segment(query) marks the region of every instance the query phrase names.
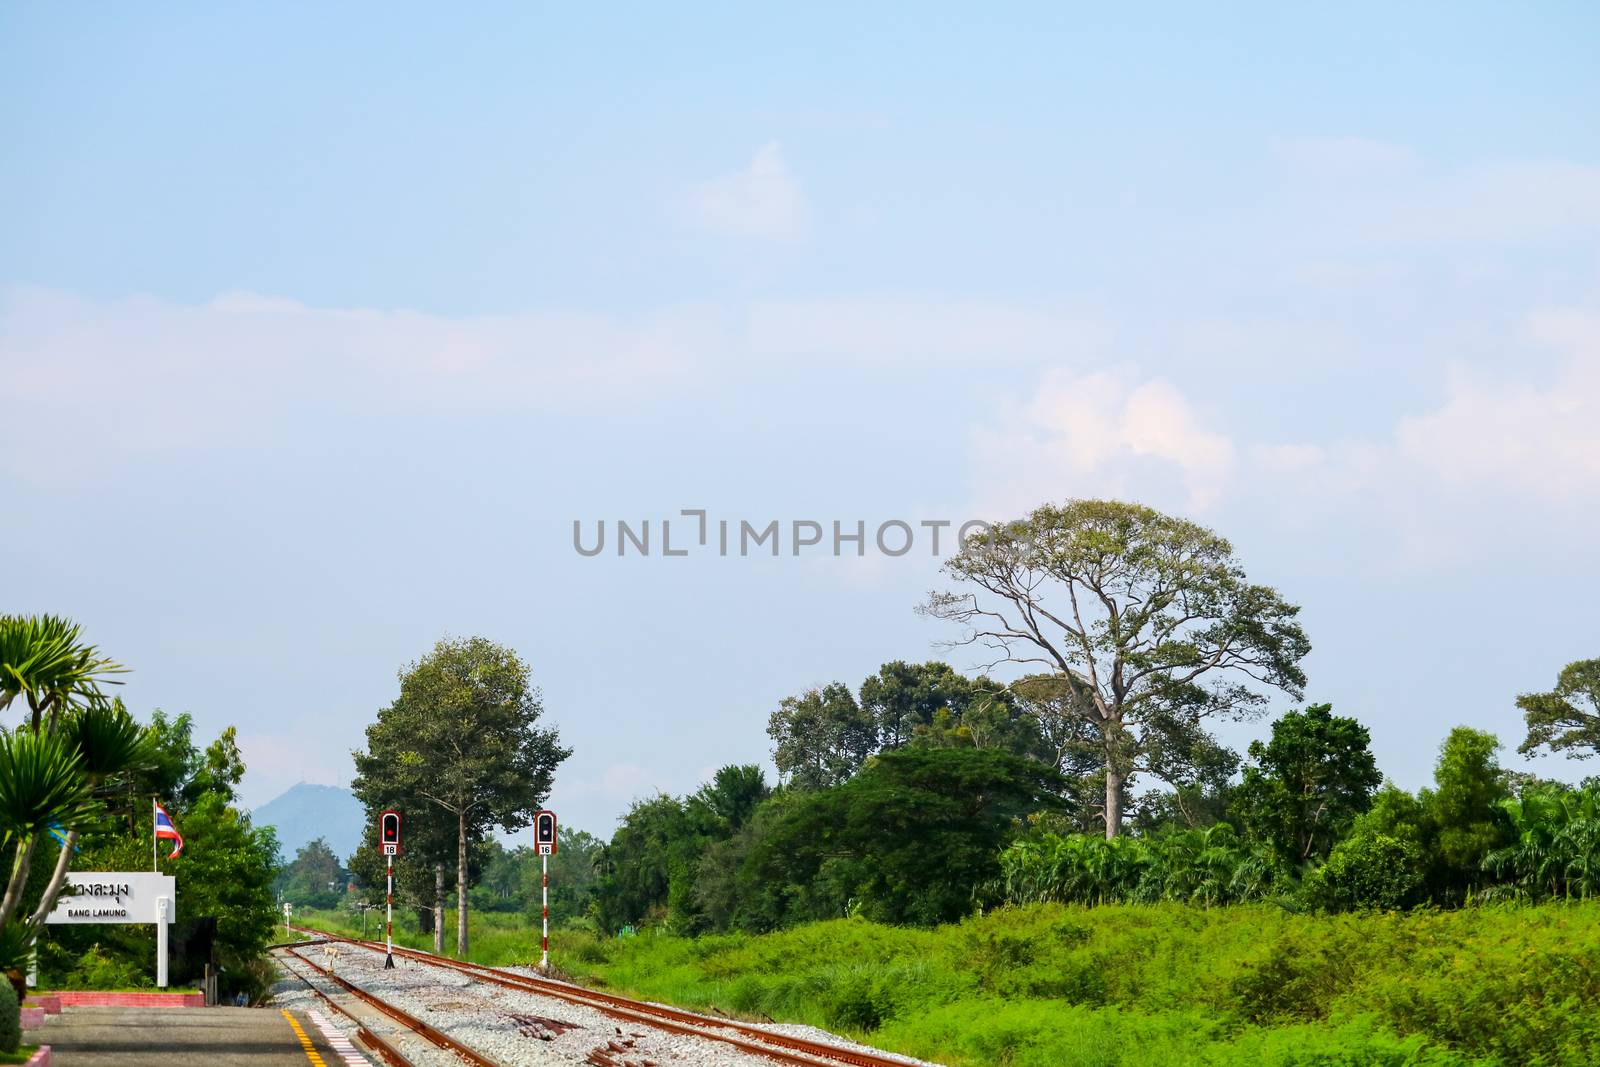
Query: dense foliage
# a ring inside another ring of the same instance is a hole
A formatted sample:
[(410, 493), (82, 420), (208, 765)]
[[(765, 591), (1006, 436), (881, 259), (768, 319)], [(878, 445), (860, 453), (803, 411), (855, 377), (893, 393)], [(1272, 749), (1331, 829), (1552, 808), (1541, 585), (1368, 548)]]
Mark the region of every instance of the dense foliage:
[[(273, 888), (278, 872), (278, 844), (271, 827), (255, 827), (238, 805), (235, 789), (244, 772), (231, 726), (203, 750), (192, 739), (192, 719), (187, 713), (170, 718), (157, 709), (148, 728), (151, 757), (145, 766), (106, 782), (102, 816), (84, 829), (74, 865), (81, 870), (148, 870), (152, 858), (151, 795), (167, 807), (184, 836), (185, 848), (178, 858), (161, 857), (161, 870), (176, 877), (178, 890), (171, 979), (175, 984), (198, 983), (207, 958), (183, 952), (186, 941), (206, 942), (214, 919), (214, 950), (220, 971), (219, 990), (225, 997), (241, 992), (252, 998), (260, 995), (272, 981), (264, 950), (273, 938), (277, 909)], [(49, 988), (88, 988), (151, 986), (154, 981), (155, 934), (152, 925), (49, 926), (39, 946), (40, 981)]]
[[(1433, 786), (1412, 794), (1381, 782), (1364, 726), (1322, 704), (1286, 714), (1255, 744), (1240, 784), (1141, 799), (1133, 832), (1113, 839), (1083, 827), (1079, 780), (1053, 770), (1049, 758), (978, 747), (969, 736), (961, 745), (933, 745), (926, 727), (948, 704), (921, 716), (896, 711), (907, 744), (870, 754), (859, 769), (833, 786), (767, 788), (756, 767), (728, 767), (696, 794), (681, 798), (660, 796), (636, 803), (595, 860), (597, 875), (582, 909), (601, 931), (656, 926), (682, 934), (772, 930), (806, 921), (855, 915), (890, 923), (934, 924), (1002, 903), (1184, 903), (1207, 907), (1269, 900), (1292, 910), (1392, 909), (1510, 899), (1542, 900), (1591, 895), (1600, 879), (1600, 783), (1574, 787), (1511, 774), (1498, 765), (1495, 737), (1459, 727), (1441, 745)], [(938, 678), (941, 697), (959, 708), (960, 676), (934, 665), (890, 664), (879, 677)], [(581, 902), (566, 896), (557, 915), (562, 922), (575, 918)]]
[(997, 900), (998, 854), (1028, 813), (1059, 808), (1062, 778), (1040, 762), (997, 751), (969, 748), (910, 748), (880, 753), (843, 784), (821, 790), (784, 789), (770, 795), (757, 767), (726, 767), (697, 794), (681, 799), (663, 796), (634, 804), (601, 857), (592, 913), (604, 929), (662, 921), (682, 933), (738, 928), (762, 930), (811, 919), (857, 914), (889, 922), (930, 923), (955, 919), (979, 903)]

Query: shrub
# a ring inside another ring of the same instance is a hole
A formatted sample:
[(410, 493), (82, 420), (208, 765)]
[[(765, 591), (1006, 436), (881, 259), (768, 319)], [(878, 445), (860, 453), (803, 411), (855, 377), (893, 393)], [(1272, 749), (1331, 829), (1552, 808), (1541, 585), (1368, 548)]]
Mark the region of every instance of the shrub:
[(109, 952), (100, 943), (94, 943), (72, 963), (70, 969), (52, 979), (52, 985), (62, 989), (111, 990), (151, 986), (153, 982), (149, 966)]
[(21, 1041), (20, 1006), (15, 991), (9, 982), (0, 981), (0, 1053), (16, 1053)]
[(884, 1021), (886, 1007), (882, 993), (869, 973), (854, 972), (847, 975), (829, 991), (823, 1005), (826, 1018), (832, 1027), (866, 1032), (878, 1029)]
[(1308, 1021), (1326, 1018), (1334, 1000), (1353, 980), (1353, 969), (1350, 955), (1323, 933), (1311, 938), (1295, 933), (1280, 938), (1260, 961), (1247, 967), (1234, 977), (1230, 988), (1238, 1003), (1240, 1014), (1257, 1024), (1287, 1021)]
[(1423, 882), (1422, 857), (1416, 845), (1386, 834), (1358, 834), (1341, 841), (1333, 850), (1326, 864), (1313, 873), (1306, 881), (1306, 896), (1316, 905), (1331, 910), (1370, 909), (1397, 910), (1414, 903)]

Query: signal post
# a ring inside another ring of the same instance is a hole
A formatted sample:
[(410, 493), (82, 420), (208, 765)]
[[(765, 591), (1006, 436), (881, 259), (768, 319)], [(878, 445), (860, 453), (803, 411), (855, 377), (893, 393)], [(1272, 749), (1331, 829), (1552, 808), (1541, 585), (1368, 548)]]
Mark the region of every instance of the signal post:
[(380, 815), (380, 844), (387, 863), (386, 924), (386, 954), (385, 969), (394, 969), (392, 937), (393, 866), (394, 858), (400, 851), (401, 835), (401, 816), (399, 812), (387, 809)]
[(557, 848), (557, 819), (554, 811), (542, 810), (536, 813), (534, 821), (536, 850), (541, 857), (542, 865), (542, 955), (540, 969), (547, 972), (549, 968), (548, 901), (548, 890), (549, 882), (548, 869), (549, 857), (555, 853)]

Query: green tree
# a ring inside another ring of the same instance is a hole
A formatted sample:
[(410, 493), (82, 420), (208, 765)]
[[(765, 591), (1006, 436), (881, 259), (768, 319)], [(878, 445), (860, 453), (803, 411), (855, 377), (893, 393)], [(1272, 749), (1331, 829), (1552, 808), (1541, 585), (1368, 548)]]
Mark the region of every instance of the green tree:
[(878, 748), (878, 727), (871, 712), (863, 710), (847, 686), (837, 682), (809, 689), (797, 697), (785, 697), (769, 718), (767, 732), (775, 744), (773, 758), (781, 777), (796, 788), (815, 790), (839, 784), (849, 778)]
[(1254, 765), (1247, 768), (1234, 797), (1246, 829), (1258, 840), (1268, 843), (1284, 862), (1295, 865), (1326, 857), (1356, 817), (1370, 806), (1372, 794), (1383, 780), (1370, 749), (1370, 732), (1355, 719), (1333, 715), (1331, 705), (1322, 704), (1287, 713), (1274, 724), (1269, 742), (1253, 741), (1248, 750)]
[(881, 922), (928, 924), (953, 921), (983, 902), (998, 898), (999, 854), (1028, 813), (1058, 807), (1059, 776), (1038, 762), (986, 749), (904, 749), (882, 753), (844, 785), (796, 798), (751, 850), (739, 874), (743, 892), (754, 904), (746, 910), (751, 925), (767, 927), (857, 913)]
[(1515, 704), (1523, 711), (1527, 727), (1527, 735), (1518, 752), (1531, 753), (1544, 748), (1580, 759), (1592, 757), (1600, 748), (1600, 658), (1570, 662), (1559, 674), (1555, 688), (1551, 692), (1524, 694), (1518, 697)]
[(1092, 723), (1092, 709), (1081, 705), (1082, 694), (1056, 674), (1031, 674), (1012, 682), (1006, 689), (1013, 696), (1021, 712), (1033, 721), (1037, 735), (1039, 757), (1061, 774), (1074, 779), (1088, 776), (1101, 777), (1103, 773), (1101, 745)]
[(1249, 582), (1229, 543), (1208, 529), (1140, 506), (1111, 501), (1081, 500), (1037, 508), (1028, 518), (971, 535), (943, 568), (963, 589), (933, 593), (919, 610), (963, 628), (953, 646), (976, 646), (999, 662), (1041, 666), (1061, 679), (1071, 697), (1063, 706), (1091, 731), (1100, 749), (1104, 782), (1103, 820), (1106, 837), (1120, 832), (1129, 779), (1140, 770), (1172, 783), (1227, 762), (1228, 753), (1204, 729), (1209, 718), (1254, 715), (1266, 701), (1261, 688), (1277, 688), (1298, 697), (1306, 681), (1299, 664), (1311, 648), (1293, 606), (1270, 588)]
[(339, 860), (324, 839), (319, 837), (301, 847), (293, 860), (285, 867), (277, 880), (277, 887), (283, 898), (294, 903), (322, 907), (334, 906), (343, 890), (345, 873)]
[[(1434, 785), (1413, 795), (1387, 784), (1374, 796), (1370, 809), (1355, 820), (1346, 839), (1350, 859), (1384, 855), (1391, 872), (1401, 856), (1415, 856), (1421, 887), (1411, 894), (1412, 901), (1430, 901), (1437, 905), (1456, 905), (1490, 887), (1493, 870), (1506, 869), (1507, 849), (1517, 844), (1517, 832), (1509, 808), (1509, 775), (1497, 762), (1498, 741), (1493, 735), (1465, 727), (1454, 728), (1441, 746), (1434, 773)], [(1405, 850), (1373, 843), (1379, 837), (1401, 842)]]
[(1567, 896), (1586, 898), (1600, 894), (1600, 782), (1592, 780), (1579, 789), (1551, 782), (1529, 784), (1518, 796), (1501, 802), (1511, 822), (1512, 842), (1488, 855), (1484, 863), (1501, 883), (1497, 895), (1522, 897), (1534, 900)]
[(216, 795), (231, 803), (237, 799), (237, 789), (243, 778), (245, 767), (237, 742), (237, 728), (229, 725), (205, 750), (184, 789), (183, 800), (193, 802), (203, 794)]
[(743, 852), (730, 841), (747, 842), (760, 813), (768, 807), (772, 795), (759, 766), (731, 765), (719, 769), (711, 781), (684, 799), (662, 795), (635, 803), (623, 818), (609, 845), (592, 851), (590, 861), (596, 873), (592, 893), (594, 918), (602, 930), (613, 931), (622, 926), (656, 922), (683, 934), (726, 928), (738, 905), (732, 874)]
[(531, 871), (539, 867), (538, 857), (526, 845), (508, 849), (496, 841), (485, 842), (486, 858), (477, 884), (498, 909), (514, 908)]
[(468, 854), (470, 843), (496, 828), (508, 832), (527, 826), (548, 794), (556, 767), (571, 753), (560, 746), (557, 731), (536, 725), (543, 709), (527, 665), (512, 651), (480, 637), (463, 640), (441, 640), (429, 654), (400, 672), (400, 695), (367, 730), (368, 749), (353, 753), (360, 782), (384, 782), (400, 795), (437, 806), (455, 819), (457, 854), (457, 954), (464, 958), (468, 951)]
[[(558, 849), (550, 859), (550, 910), (552, 926), (569, 926), (579, 924), (589, 917), (600, 872), (599, 858), (605, 843), (591, 834), (562, 825), (558, 830)], [(541, 904), (541, 867), (538, 856), (529, 855), (525, 870), (524, 880), (519, 889), (524, 895), (530, 916), (537, 917)]]
[(1455, 899), (1481, 885), (1485, 861), (1489, 854), (1511, 843), (1514, 833), (1503, 802), (1510, 797), (1506, 772), (1499, 765), (1496, 754), (1500, 746), (1495, 735), (1462, 726), (1452, 730), (1442, 746), (1435, 770), (1435, 787), (1418, 795), (1425, 824), (1432, 838), (1435, 866), (1432, 880), (1438, 902), (1445, 896)]
[(947, 664), (935, 661), (913, 664), (898, 660), (882, 665), (877, 673), (863, 681), (859, 689), (861, 709), (875, 722), (878, 744), (884, 749), (895, 749), (911, 743), (918, 729), (932, 728), (940, 711), (948, 713), (949, 719), (959, 722), (977, 694), (972, 680), (960, 674)]
[(1411, 841), (1380, 833), (1362, 833), (1345, 838), (1333, 848), (1327, 862), (1308, 877), (1305, 888), (1307, 898), (1317, 905), (1330, 910), (1373, 909), (1396, 910), (1412, 905), (1423, 882), (1421, 850)]
[(613, 931), (622, 926), (650, 922), (663, 923), (680, 932), (694, 932), (698, 924), (698, 908), (693, 895), (696, 863), (704, 846), (716, 837), (706, 809), (697, 809), (675, 797), (662, 795), (635, 802), (623, 817), (603, 855), (600, 884), (597, 891), (598, 919), (604, 929)]
[(1168, 790), (1152, 790), (1138, 798), (1133, 810), (1132, 829), (1138, 833), (1153, 833), (1172, 828), (1201, 829), (1225, 822), (1238, 828), (1243, 824), (1237, 813), (1237, 786), (1226, 782), (1218, 783), (1201, 782)]
[(703, 806), (725, 827), (727, 834), (736, 831), (750, 818), (758, 805), (770, 795), (771, 791), (760, 766), (752, 764), (723, 766), (715, 774), (712, 781), (701, 788), (692, 799)]

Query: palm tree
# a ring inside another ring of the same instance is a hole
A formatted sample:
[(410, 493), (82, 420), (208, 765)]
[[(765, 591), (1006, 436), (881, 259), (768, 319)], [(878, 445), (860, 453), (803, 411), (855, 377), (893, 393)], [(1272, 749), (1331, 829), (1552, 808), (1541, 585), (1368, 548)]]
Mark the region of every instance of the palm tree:
[(123, 672), (127, 669), (100, 654), (96, 647), (82, 642), (80, 627), (59, 616), (0, 616), (0, 713), (6, 710), (19, 696), (25, 698), (31, 713), (31, 728), (37, 733), (43, 723), (52, 730), (57, 717), (64, 709), (103, 699), (100, 684), (121, 684), (105, 676)]
[[(119, 698), (109, 704), (102, 700), (76, 710), (64, 723), (60, 735), (68, 740), (79, 756), (79, 771), (95, 795), (99, 794), (107, 779), (148, 764), (152, 741), (147, 731), (130, 716)], [(35, 926), (41, 925), (54, 906), (66, 876), (79, 836), (78, 820), (57, 818), (55, 824), (67, 828), (56, 866), (30, 921)]]
[[(31, 720), (16, 732), (0, 729), (0, 846), (12, 849), (12, 863), (0, 909), (0, 969), (8, 972), (14, 985), (20, 982), (20, 970), (64, 882), (78, 828), (99, 809), (93, 793), (105, 779), (142, 761), (145, 734), (120, 705), (108, 702), (100, 686), (125, 669), (82, 640), (79, 626), (57, 616), (0, 616), (0, 712), (23, 700)], [(38, 841), (54, 826), (65, 828), (68, 836), (37, 910), (25, 919), (16, 919)]]

